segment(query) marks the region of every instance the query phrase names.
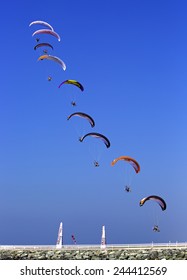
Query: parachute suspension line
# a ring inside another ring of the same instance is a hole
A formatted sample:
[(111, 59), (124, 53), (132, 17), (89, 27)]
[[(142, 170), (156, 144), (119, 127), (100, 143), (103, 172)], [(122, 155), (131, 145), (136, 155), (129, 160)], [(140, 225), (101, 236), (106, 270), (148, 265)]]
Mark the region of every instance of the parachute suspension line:
[(132, 171), (132, 168), (129, 164), (125, 162), (124, 165), (125, 163), (124, 171), (126, 180), (125, 184), (126, 183), (128, 187), (131, 187), (132, 183), (132, 179), (134, 171), (133, 169)]
[(92, 142), (88, 143), (89, 147), (89, 152), (91, 156), (93, 161), (99, 161), (98, 153), (98, 149), (97, 144), (99, 143), (95, 143), (95, 141), (94, 140), (98, 141), (96, 140), (98, 139), (93, 139), (92, 143), (90, 143)]
[(152, 214), (153, 212), (152, 216), (153, 215), (154, 226), (155, 225), (159, 226), (159, 221), (158, 210), (161, 210), (159, 209), (158, 209), (158, 205), (153, 205)]
[(79, 139), (81, 138), (79, 137), (83, 137), (82, 136), (77, 126), (75, 124), (74, 129), (78, 140)]
[(72, 125), (76, 135), (77, 139), (79, 140), (82, 136), (83, 135), (79, 125), (72, 120), (69, 121), (72, 122)]
[(136, 173), (139, 173), (140, 169), (140, 166), (138, 162), (134, 159), (128, 156), (120, 156), (116, 158), (111, 162), (111, 165), (114, 166), (117, 162), (122, 160), (124, 163), (123, 167), (124, 177), (126, 178), (125, 185), (127, 191), (129, 187), (130, 188), (133, 179)]
[(77, 139), (81, 140), (79, 139), (84, 135), (86, 130), (84, 126), (85, 125), (80, 125), (79, 127), (75, 125), (75, 130), (77, 135)]
[(71, 105), (73, 106), (77, 106), (77, 97), (75, 93), (72, 93), (70, 97), (71, 101)]
[[(97, 139), (93, 139), (93, 141), (89, 141), (91, 142), (87, 143), (88, 145), (88, 152), (95, 166), (98, 166), (100, 165), (101, 154), (101, 148), (103, 147), (99, 147), (99, 144), (103, 144), (101, 143), (96, 143), (97, 141)], [(97, 165), (98, 163), (99, 165)], [(96, 165), (95, 164), (96, 162)]]
[[(73, 123), (74, 124), (72, 124), (77, 136), (79, 141), (81, 141), (81, 138), (85, 135), (86, 131), (86, 127), (90, 124), (87, 119), (83, 118), (84, 119), (77, 118), (77, 116), (81, 116), (81, 113), (84, 117), (83, 113), (84, 115), (84, 113), (75, 112), (68, 116), (67, 120), (68, 120)], [(71, 117), (73, 117), (73, 118), (72, 121), (71, 119), (70, 121)], [(74, 117), (72, 116), (75, 116), (76, 117)], [(94, 121), (93, 122), (94, 124)]]
[(67, 92), (68, 98), (67, 96), (69, 104), (73, 107), (76, 107), (77, 105), (77, 99), (75, 93), (71, 93)]
[(79, 93), (75, 92), (75, 89), (69, 88), (68, 88), (66, 93), (68, 96), (69, 101), (72, 107), (73, 105), (74, 109), (77, 105), (77, 94)]
[[(80, 93), (77, 93), (77, 89), (76, 89), (72, 89), (74, 88), (70, 86), (69, 88), (68, 86), (68, 94), (70, 99), (71, 97), (71, 101), (70, 101), (72, 106), (76, 106), (77, 105), (76, 101), (77, 97), (78, 96), (76, 95)], [(73, 80), (69, 79), (71, 80), (66, 80), (62, 82), (61, 83), (58, 87), (59, 88), (61, 88), (61, 86), (64, 87), (64, 84), (68, 84), (73, 85), (79, 88), (78, 89), (79, 90), (84, 91), (84, 88), (82, 84), (75, 80)]]

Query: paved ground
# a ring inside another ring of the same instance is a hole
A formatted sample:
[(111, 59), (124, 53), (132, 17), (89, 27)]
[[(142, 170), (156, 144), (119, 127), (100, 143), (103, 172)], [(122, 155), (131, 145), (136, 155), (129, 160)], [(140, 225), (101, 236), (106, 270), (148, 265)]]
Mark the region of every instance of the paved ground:
[[(172, 243), (168, 242), (170, 243), (157, 243), (137, 244), (108, 244), (105, 249), (112, 250), (127, 249), (131, 250), (138, 249), (157, 249), (176, 248), (187, 248), (187, 242), (179, 243), (181, 242)], [(4, 249), (11, 250), (20, 250), (27, 249), (35, 250), (33, 249), (40, 250), (53, 250), (57, 249), (56, 246), (52, 245), (0, 245), (0, 250), (6, 250)], [(62, 249), (67, 250), (99, 250), (101, 249), (100, 245), (95, 245), (89, 244), (91, 245), (64, 245), (63, 244)]]

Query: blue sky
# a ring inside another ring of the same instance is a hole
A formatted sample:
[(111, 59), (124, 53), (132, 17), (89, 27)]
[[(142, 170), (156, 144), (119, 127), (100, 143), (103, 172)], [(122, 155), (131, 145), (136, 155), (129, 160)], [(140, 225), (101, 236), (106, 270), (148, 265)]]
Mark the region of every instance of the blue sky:
[[(0, 200), (0, 244), (55, 244), (59, 225), (62, 220), (64, 227), (64, 244), (72, 244), (71, 235), (75, 235), (78, 244), (100, 244), (102, 224), (106, 227), (107, 243), (134, 243), (186, 241), (187, 232), (186, 217), (187, 177), (186, 173), (187, 139), (186, 125), (187, 121), (187, 77), (187, 17), (187, 1), (150, 1), (146, 0), (76, 1), (31, 1), (27, 4), (20, 0), (4, 2), (1, 7), (1, 38), (0, 128), (1, 134), (0, 143)], [(33, 51), (37, 39), (31, 34), (42, 26), (28, 26), (33, 20), (43, 20), (50, 23), (61, 38), (61, 42), (49, 35), (41, 35), (40, 40), (51, 43), (55, 49), (49, 53), (61, 58), (66, 64), (67, 68), (64, 72), (57, 63), (50, 61), (37, 61), (43, 50)], [(104, 134), (110, 139), (111, 146), (108, 150), (98, 139), (87, 139), (81, 144), (78, 140), (78, 133), (84, 128), (85, 133), (93, 131), (87, 123), (78, 118), (67, 121), (67, 116), (75, 111), (81, 111), (91, 115), (94, 119), (96, 124), (94, 131)], [(142, 168), (139, 174), (132, 174), (132, 193), (126, 193), (123, 188), (127, 180), (125, 165), (121, 161), (111, 168), (110, 161), (121, 155), (127, 155), (136, 159)], [(163, 212), (154, 203), (150, 202), (140, 208), (138, 203), (142, 197), (155, 194), (163, 197), (167, 204), (167, 210)], [(85, 89), (82, 94), (75, 86), (65, 85), (58, 90), (58, 85), (65, 79), (75, 79), (82, 83)], [(99, 169), (93, 166), (94, 153), (99, 156), (100, 164)], [(159, 223), (161, 233), (155, 233), (151, 230), (154, 223)], [(76, 97), (77, 107), (72, 107), (70, 103), (72, 96)], [(51, 83), (46, 79), (49, 75), (53, 77)]]

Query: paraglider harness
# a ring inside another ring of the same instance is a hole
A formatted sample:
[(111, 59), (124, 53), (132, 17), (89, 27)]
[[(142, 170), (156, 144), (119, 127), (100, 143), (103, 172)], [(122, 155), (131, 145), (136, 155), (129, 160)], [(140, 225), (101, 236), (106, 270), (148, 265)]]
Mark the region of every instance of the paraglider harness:
[(95, 167), (99, 167), (99, 162), (98, 161), (94, 161), (94, 165)]
[(125, 191), (127, 192), (131, 192), (131, 188), (129, 186), (125, 186)]
[(154, 225), (153, 230), (155, 232), (160, 232), (160, 230), (158, 226), (159, 225)]

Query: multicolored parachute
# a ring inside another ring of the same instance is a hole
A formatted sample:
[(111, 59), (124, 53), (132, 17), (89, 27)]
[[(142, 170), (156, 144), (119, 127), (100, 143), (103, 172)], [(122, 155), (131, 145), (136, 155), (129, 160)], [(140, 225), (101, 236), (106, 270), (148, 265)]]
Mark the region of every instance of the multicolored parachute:
[(87, 114), (80, 112), (76, 112), (68, 116), (67, 120), (71, 119), (71, 117), (76, 116), (77, 116), (87, 119), (92, 127), (96, 126), (95, 125), (95, 123), (92, 117)]
[(29, 27), (33, 25), (38, 24), (45, 26), (49, 28), (53, 31), (54, 30), (52, 26), (48, 23), (44, 21), (36, 20), (38, 21), (34, 21), (29, 24)]
[(99, 133), (89, 133), (80, 138), (81, 143), (85, 138), (89, 136), (97, 138), (102, 140), (108, 149), (110, 146), (110, 141), (103, 135)]
[(64, 62), (59, 58), (55, 56), (49, 55), (41, 55), (38, 59), (38, 60), (49, 59), (47, 60), (52, 60), (60, 64), (64, 71), (66, 70), (66, 66)]
[(128, 156), (121, 156), (117, 158), (112, 161), (111, 164), (113, 167), (119, 160), (123, 160), (129, 162), (129, 163), (134, 169), (136, 173), (139, 173), (140, 171), (140, 166), (138, 162), (134, 159)]
[(59, 42), (61, 40), (59, 34), (54, 31), (55, 30), (45, 29), (40, 29), (36, 31), (31, 35), (33, 36), (43, 34), (48, 34), (53, 36), (57, 38)]
[(149, 200), (153, 200), (153, 201), (157, 202), (163, 211), (166, 210), (166, 203), (163, 198), (160, 197), (156, 195), (153, 195), (146, 197), (140, 200), (140, 206), (143, 206), (145, 202)]
[(63, 81), (58, 87), (60, 88), (63, 84), (72, 84), (80, 88), (81, 91), (84, 91), (84, 86), (83, 88), (82, 84), (75, 80), (67, 80)]
[(49, 48), (53, 49), (53, 46), (51, 44), (47, 43), (41, 43), (37, 44), (34, 48), (34, 50), (36, 50), (41, 47), (51, 47)]

